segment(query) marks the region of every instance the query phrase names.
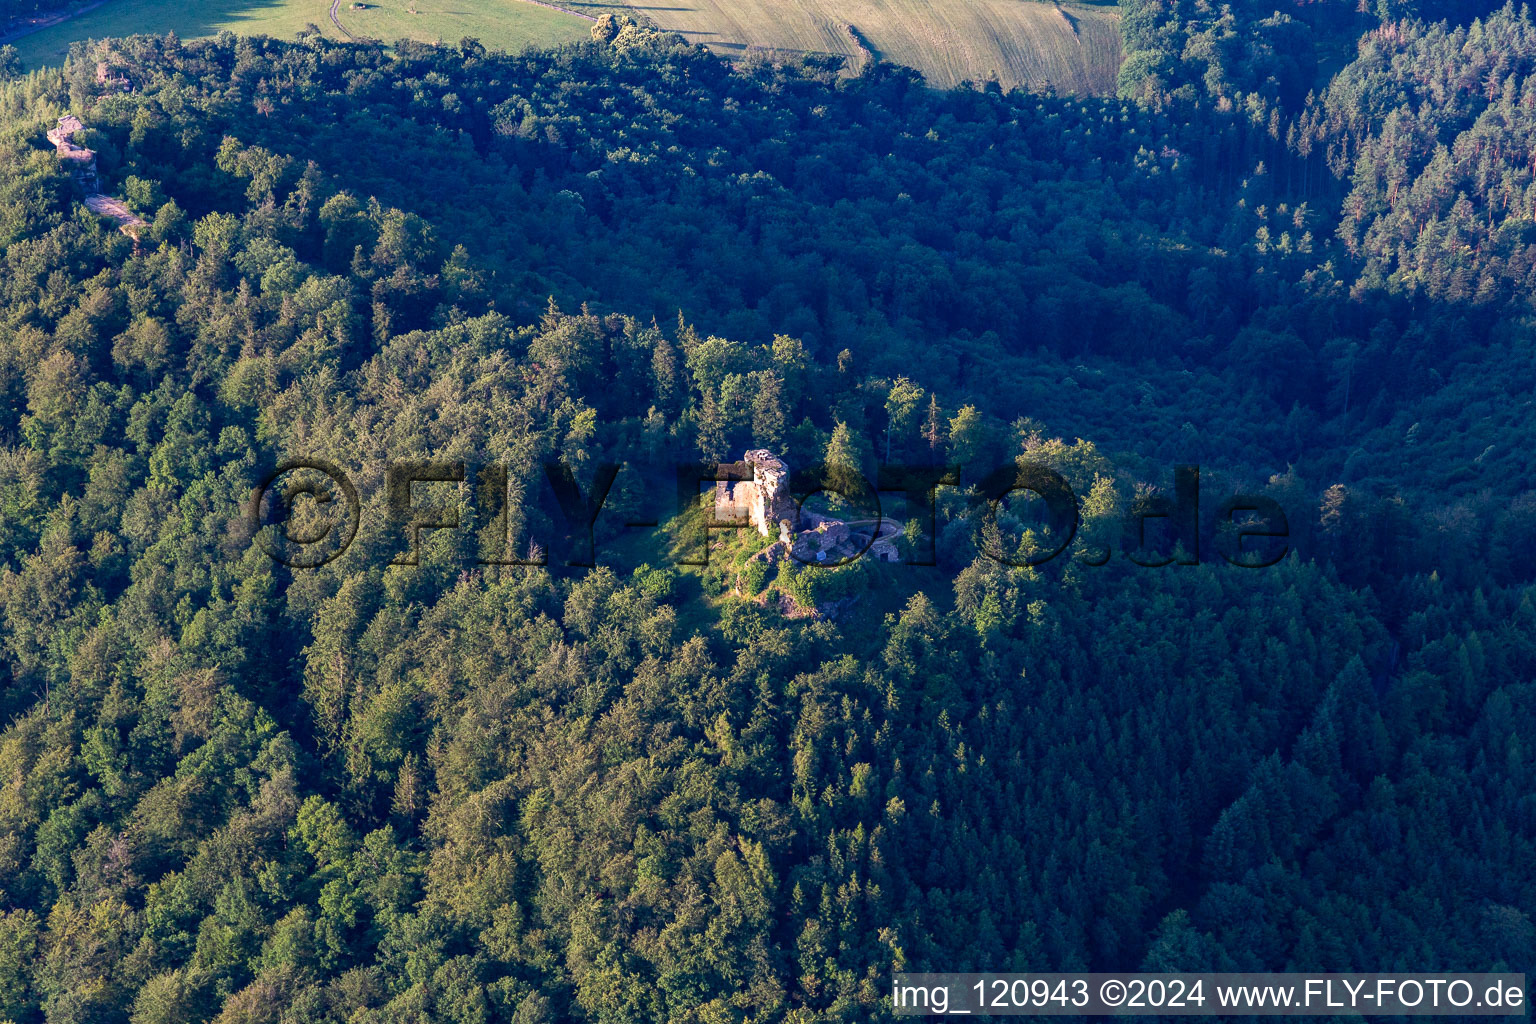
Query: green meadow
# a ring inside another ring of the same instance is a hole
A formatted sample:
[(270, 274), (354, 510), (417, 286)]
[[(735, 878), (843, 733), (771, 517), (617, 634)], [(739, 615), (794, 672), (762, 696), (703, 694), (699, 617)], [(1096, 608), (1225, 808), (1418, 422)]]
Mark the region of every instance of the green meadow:
[[(308, 25), (318, 26), (327, 38), (344, 39), (328, 18), (329, 0), (110, 0), (104, 6), (13, 42), (28, 68), (60, 63), (72, 40), (173, 32), (185, 39), (208, 37), (225, 30), (240, 34), (293, 38)], [(488, 47), (517, 51), (531, 45), (551, 45), (588, 38), (588, 21), (521, 0), (368, 0), (366, 7), (354, 10), (350, 0), (343, 0), (337, 12), (342, 24), (352, 35), (388, 41), (410, 38), (428, 42), (456, 42), (467, 35), (478, 38)], [(592, 5), (571, 3), (573, 10)]]

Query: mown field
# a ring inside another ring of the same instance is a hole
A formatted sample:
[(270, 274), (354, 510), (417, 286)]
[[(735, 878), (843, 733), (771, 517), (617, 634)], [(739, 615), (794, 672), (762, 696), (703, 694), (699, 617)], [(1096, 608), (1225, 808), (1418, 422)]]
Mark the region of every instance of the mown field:
[(673, 31), (725, 53), (756, 48), (787, 51), (823, 51), (858, 57), (858, 44), (850, 25), (880, 58), (920, 69), (934, 86), (951, 87), (962, 81), (999, 81), (1004, 87), (1053, 88), (1060, 92), (1112, 94), (1121, 56), (1118, 13), (1114, 7), (1018, 0), (665, 0), (628, 0), (632, 10), (660, 28)]
[[(113, 0), (78, 17), (14, 41), (27, 68), (59, 64), (73, 40), (173, 31), (185, 39), (208, 37), (226, 29), (239, 34), (263, 34), (290, 40), (308, 24), (317, 25), (328, 38), (344, 39), (328, 17), (330, 0)], [(391, 41), (402, 38), (455, 42), (467, 35), (478, 38), (488, 47), (517, 51), (529, 45), (549, 45), (589, 38), (590, 25), (585, 20), (519, 0), (367, 0), (368, 7), (355, 11), (343, 0), (337, 13), (343, 26), (353, 34)], [(594, 6), (577, 0), (568, 6), (578, 9)]]

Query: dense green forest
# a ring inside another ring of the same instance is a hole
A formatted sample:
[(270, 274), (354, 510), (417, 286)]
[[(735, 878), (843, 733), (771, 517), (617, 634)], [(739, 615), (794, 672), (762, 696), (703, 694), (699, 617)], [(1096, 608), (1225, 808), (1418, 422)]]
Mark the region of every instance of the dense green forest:
[(1353, 58), (1359, 36), (1379, 27), (1395, 30), (1413, 22), (1467, 24), (1498, 11), (1508, 0), (1301, 0), (1279, 5), (1269, 0), (1233, 0), (1221, 4), (1205, 0), (1120, 0), (1125, 59), (1119, 75), (1120, 93), (1150, 101), (1213, 101), (1219, 105), (1260, 103), (1295, 110), (1312, 92), (1324, 89), (1330, 76)]
[[(633, 25), (578, 47), (512, 56), (479, 47), (142, 38), (107, 44), (133, 91), (97, 87), (97, 48), (0, 87), (0, 711), (0, 1022), (800, 1021), (878, 1019), (891, 970), (1529, 970), (1536, 966), (1536, 763), (1524, 727), (1536, 710), (1536, 454), (1531, 276), (1536, 24), (1510, 7), (1465, 26), (1321, 10), (1292, 31), (1199, 5), (1155, 45), (1162, 77), (1113, 100), (927, 89), (912, 72), (876, 63), (854, 78), (823, 58), (735, 63)], [(964, 478), (938, 494), (936, 565), (761, 570), (750, 538), (722, 537), (707, 569), (677, 565), (670, 465), (759, 447), (876, 473), (883, 463), (960, 463)], [(1176, 462), (1201, 465), (1204, 508), (1240, 490), (1272, 496), (1287, 512), (1292, 554), (1271, 568), (1095, 562), (1122, 509), (1170, 482)], [(420, 567), (389, 566), (406, 542), (386, 509), (385, 464), (421, 457), (507, 467), (515, 542), (553, 543), (548, 569), (481, 564), (473, 486), (436, 485), (463, 525), (425, 535)], [(344, 465), (363, 496), (357, 543), (323, 568), (285, 569), (254, 544), (244, 506), (272, 465), (306, 455)], [(1008, 567), (977, 549), (1026, 550), (1041, 539), (1024, 510), (984, 517), (966, 492), (982, 472), (1018, 458), (1058, 469), (1082, 499), (1085, 528), (1069, 554), (1037, 569)], [(604, 461), (627, 464), (597, 525), (598, 568), (568, 567), (540, 464), (553, 458), (585, 486)], [(87, 212), (42, 134), (65, 111), (82, 116), (104, 183), (148, 222), (135, 240)], [(1325, 63), (1307, 40), (1327, 30), (1369, 33), (1325, 88), (1300, 83)], [(1243, 50), (1250, 30), (1265, 37), (1279, 72)]]

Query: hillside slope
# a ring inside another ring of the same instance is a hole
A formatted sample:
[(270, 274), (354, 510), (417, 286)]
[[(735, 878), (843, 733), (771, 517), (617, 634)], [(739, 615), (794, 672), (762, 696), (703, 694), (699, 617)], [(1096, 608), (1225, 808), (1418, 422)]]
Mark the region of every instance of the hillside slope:
[[(514, 57), (477, 48), (132, 38), (0, 87), (0, 1018), (25, 1024), (833, 1024), (885, 1020), (893, 970), (1226, 970), (1524, 969), (1536, 960), (1536, 760), (1519, 724), (1536, 714), (1536, 325), (1508, 262), (1521, 238), (1421, 255), (1376, 283), (1348, 251), (1357, 227), (1369, 257), (1458, 170), (1406, 127), (1405, 107), (1455, 154), (1492, 149), (1477, 181), (1523, 188), (1526, 153), (1493, 130), (1526, 115), (1480, 92), (1497, 67), (1514, 108), (1532, 77), (1529, 17), (1508, 13), (1463, 35), (1381, 38), (1292, 132), (1249, 109), (926, 89), (892, 64), (846, 80), (824, 60), (740, 65), (647, 31)], [(1002, 503), (940, 487), (929, 520), (897, 494), (914, 563), (764, 569), (755, 532), (715, 544), (708, 566), (683, 565), (676, 467), (752, 448), (848, 467), (1033, 464), (1061, 474), (1082, 499), (1078, 548), (1037, 569), (1015, 564), (1047, 535)], [(1201, 465), (1199, 564), (1134, 558), (1122, 518), (1183, 464)], [(1288, 515), (1290, 556), (1266, 568), (1226, 565), (1217, 504), (1234, 491), (1270, 495)], [(43, 132), (66, 112), (80, 119), (104, 188), (149, 220), (136, 244), (87, 211)], [(589, 534), (562, 527), (549, 462), (593, 496), (602, 465), (626, 462)], [(459, 528), (400, 523), (387, 468), (462, 463), (473, 477), (419, 481), (409, 509)], [(1453, 277), (1475, 257), (1497, 285), (1475, 304), (1393, 273)], [(1462, 238), (1519, 199), (1487, 185), (1450, 210)], [(268, 489), (274, 464), (318, 457), (313, 473)], [(287, 557), (328, 539), (351, 545), (326, 563)], [(263, 527), (257, 489), (295, 514)], [(122, 70), (133, 92), (96, 82), (97, 61)], [(505, 557), (538, 546), (543, 569)]]

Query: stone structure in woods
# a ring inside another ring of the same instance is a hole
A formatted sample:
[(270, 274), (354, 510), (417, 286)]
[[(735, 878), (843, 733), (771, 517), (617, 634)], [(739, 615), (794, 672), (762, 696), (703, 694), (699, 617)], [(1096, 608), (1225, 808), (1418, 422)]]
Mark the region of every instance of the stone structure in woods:
[(883, 561), (894, 562), (900, 559), (896, 541), (901, 532), (900, 523), (882, 518), (849, 522), (798, 508), (789, 488), (790, 471), (784, 461), (766, 449), (747, 450), (743, 462), (753, 472), (750, 480), (716, 482), (714, 516), (717, 523), (749, 524), (765, 537), (776, 537), (776, 541), (752, 557), (774, 563), (792, 551), (802, 563), (840, 563), (865, 552)]
[(716, 484), (716, 517), (723, 521), (748, 522), (765, 537), (777, 536), (782, 540), (789, 536), (796, 518), (795, 504), (789, 492), (789, 471), (784, 462), (766, 449), (746, 451), (743, 462), (752, 470), (752, 479), (739, 481), (721, 481)]
[(126, 92), (132, 91), (132, 85), (125, 68), (103, 59), (96, 64), (96, 83), (105, 89)]
[(137, 245), (139, 229), (147, 223), (135, 214), (120, 200), (100, 193), (95, 153), (78, 142), (77, 137), (85, 128), (83, 122), (75, 115), (67, 115), (58, 119), (57, 126), (46, 133), (47, 138), (54, 147), (59, 158), (70, 170), (72, 176), (84, 193), (84, 205), (92, 212), (115, 222), (121, 231), (134, 239)]
[(85, 129), (83, 123), (74, 115), (67, 115), (58, 119), (56, 127), (47, 132), (47, 138), (54, 146), (58, 156), (69, 168), (72, 175), (88, 195), (97, 192), (96, 153), (76, 142), (75, 137)]

